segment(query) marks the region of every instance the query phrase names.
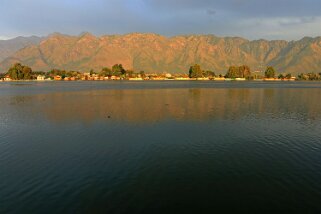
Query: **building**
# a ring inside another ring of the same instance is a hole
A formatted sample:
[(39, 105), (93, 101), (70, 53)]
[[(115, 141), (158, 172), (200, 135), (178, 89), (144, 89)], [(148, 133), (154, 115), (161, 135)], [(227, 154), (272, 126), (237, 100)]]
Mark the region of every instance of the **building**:
[(188, 77), (176, 77), (175, 80), (190, 80), (190, 78)]
[(225, 81), (225, 77), (216, 77), (215, 76), (214, 81)]
[(37, 77), (37, 81), (44, 81), (45, 80), (45, 76), (43, 75), (38, 75)]
[(129, 78), (130, 81), (139, 81), (144, 79), (140, 77), (135, 77), (133, 78)]
[(245, 78), (235, 78), (236, 81), (245, 81), (247, 79)]
[(12, 80), (9, 75), (7, 75), (4, 77), (4, 81), (12, 81)]
[(109, 79), (114, 80), (120, 80), (121, 78), (117, 76), (111, 76), (111, 78)]
[(165, 76), (167, 78), (172, 78), (172, 75), (170, 73), (166, 73)]
[(58, 75), (56, 75), (55, 77), (54, 75), (54, 80), (58, 81), (62, 80), (62, 77)]
[(165, 80), (165, 78), (163, 77), (158, 76), (156, 77), (152, 77), (152, 80)]
[(197, 78), (197, 80), (207, 81), (210, 80), (208, 77), (200, 77), (202, 78)]

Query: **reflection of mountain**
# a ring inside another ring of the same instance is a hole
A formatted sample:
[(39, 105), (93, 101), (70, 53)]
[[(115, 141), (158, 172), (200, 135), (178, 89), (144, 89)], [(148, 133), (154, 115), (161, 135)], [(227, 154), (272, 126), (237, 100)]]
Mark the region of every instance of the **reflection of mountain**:
[(195, 120), (230, 119), (234, 119), (250, 117), (279, 117), (301, 119), (313, 119), (321, 116), (321, 106), (319, 105), (320, 95), (320, 89), (249, 89), (245, 88), (241, 89), (228, 89), (169, 89), (127, 90), (103, 90), (80, 92), (69, 92), (40, 95), (36, 95), (31, 99), (26, 99), (24, 105), (32, 103), (33, 113), (43, 115), (51, 121), (60, 122), (73, 122), (71, 121), (89, 122), (100, 120), (126, 121), (129, 122), (156, 122), (164, 120)]

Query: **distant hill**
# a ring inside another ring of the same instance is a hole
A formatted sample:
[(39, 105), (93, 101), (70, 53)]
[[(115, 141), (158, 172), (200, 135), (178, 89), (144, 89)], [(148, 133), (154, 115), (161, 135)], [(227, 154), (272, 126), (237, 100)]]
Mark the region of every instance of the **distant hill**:
[(241, 65), (245, 64), (250, 66), (252, 70), (264, 70), (267, 65), (274, 66), (278, 72), (289, 72), (293, 73), (308, 72), (321, 72), (321, 37), (313, 38), (304, 38), (298, 41), (293, 41), (289, 42), (280, 40), (275, 41), (259, 40), (251, 41), (243, 38), (235, 37), (219, 37), (212, 35), (190, 35), (170, 37), (166, 37), (155, 34), (149, 34), (135, 33), (123, 35), (109, 35), (97, 37), (89, 33), (85, 33), (79, 36), (69, 36), (56, 33), (49, 36), (38, 44), (30, 45), (18, 51), (7, 58), (0, 64), (1, 69), (6, 70), (12, 63), (19, 62), (30, 66), (35, 70), (42, 70), (46, 71), (52, 68), (86, 71), (90, 69), (99, 70), (103, 67), (110, 67), (117, 63), (122, 63), (125, 68), (137, 71), (143, 70), (146, 72), (169, 72), (186, 73), (190, 65), (197, 63), (201, 65), (203, 69), (213, 70), (217, 73), (225, 73), (230, 65)]
[(38, 45), (42, 39), (41, 37), (32, 36), (30, 37), (18, 37), (13, 39), (7, 40), (0, 40), (0, 62), (6, 58), (11, 56), (12, 55), (17, 51), (27, 46), (32, 45)]

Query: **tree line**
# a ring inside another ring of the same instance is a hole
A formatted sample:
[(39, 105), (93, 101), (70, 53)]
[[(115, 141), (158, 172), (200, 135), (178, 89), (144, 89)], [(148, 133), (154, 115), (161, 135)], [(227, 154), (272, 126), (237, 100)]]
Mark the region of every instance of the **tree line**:
[[(230, 66), (227, 71), (227, 73), (223, 76), (224, 75), (219, 75), (219, 77), (232, 78), (230, 79), (240, 78), (244, 78), (250, 80), (250, 79), (254, 79), (255, 77), (251, 72), (251, 71), (250, 67), (246, 65), (241, 65), (243, 66)], [(192, 66), (191, 66), (188, 73), (190, 78), (196, 78), (213, 77), (217, 77), (214, 72), (206, 70), (202, 70), (200, 65), (196, 64)], [(268, 66), (265, 71), (264, 74), (264, 78), (276, 78), (276, 72), (275, 70), (272, 66)], [(288, 78), (288, 79), (292, 77), (292, 75), (290, 74), (286, 74), (285, 76), (281, 74), (277, 77), (280, 79)]]
[[(61, 76), (62, 78), (63, 79), (67, 77), (78, 77), (83, 74), (82, 73), (78, 71), (69, 71), (61, 69), (53, 69), (48, 72), (37, 71), (33, 71), (29, 66), (22, 65), (21, 63), (15, 63), (15, 64), (11, 66), (5, 74), (0, 74), (0, 78), (5, 78), (3, 77), (8, 76), (13, 80), (28, 80), (37, 79), (37, 75), (42, 75), (46, 77), (47, 78), (52, 78), (52, 79), (56, 76)], [(99, 76), (104, 77), (116, 76), (125, 78), (140, 77), (144, 78), (146, 76), (144, 71), (141, 71), (137, 73), (132, 70), (127, 70), (123, 68), (122, 64), (116, 64), (111, 68), (105, 67), (100, 70), (102, 71), (96, 72), (94, 70), (90, 70), (90, 75), (95, 75)]]
[(312, 72), (313, 73), (305, 73), (307, 74), (302, 73), (298, 75), (298, 79), (301, 80), (313, 80), (311, 81), (316, 80), (321, 80), (321, 71), (320, 73), (316, 73)]
[[(63, 78), (70, 77), (79, 77), (83, 74), (78, 71), (68, 71), (60, 69), (53, 69), (48, 72), (37, 71), (33, 71), (29, 66), (23, 65), (20, 63), (16, 63), (11, 66), (5, 74), (0, 74), (0, 78), (7, 76), (14, 80), (29, 80), (36, 79), (38, 75), (42, 75), (48, 78), (53, 78), (58, 75)], [(230, 66), (227, 71), (225, 75), (216, 75), (214, 71), (208, 70), (202, 70), (200, 65), (196, 64), (189, 68), (188, 74), (189, 78), (207, 78), (222, 77), (234, 79), (237, 78), (253, 79), (258, 78), (255, 74), (251, 73), (250, 67), (246, 65), (238, 66)], [(96, 75), (102, 77), (108, 77), (115, 76), (125, 78), (131, 78), (140, 77), (145, 78), (146, 76), (145, 71), (135, 72), (132, 70), (127, 70), (120, 64), (114, 64), (111, 68), (105, 67), (96, 73), (94, 70), (90, 70), (90, 75)], [(276, 71), (272, 66), (268, 66), (264, 73), (264, 78), (270, 78), (289, 79), (293, 76), (290, 73), (285, 75), (281, 74), (277, 76)], [(298, 75), (298, 80), (321, 80), (321, 72), (319, 73), (302, 73)]]

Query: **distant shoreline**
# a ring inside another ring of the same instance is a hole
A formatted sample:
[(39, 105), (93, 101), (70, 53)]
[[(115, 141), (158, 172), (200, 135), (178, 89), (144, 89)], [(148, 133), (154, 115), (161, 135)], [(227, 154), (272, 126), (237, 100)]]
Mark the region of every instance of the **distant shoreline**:
[(258, 79), (250, 80), (207, 80), (187, 79), (185, 80), (179, 79), (167, 79), (147, 80), (132, 80), (124, 79), (122, 80), (11, 80), (7, 81), (3, 80), (0, 80), (0, 82), (4, 82), (8, 83), (13, 82), (36, 82), (40, 83), (51, 82), (119, 82), (123, 81), (132, 82), (147, 82), (166, 81), (177, 81), (182, 82), (187, 81), (214, 82), (321, 82), (318, 80), (283, 80), (279, 79), (271, 80)]

